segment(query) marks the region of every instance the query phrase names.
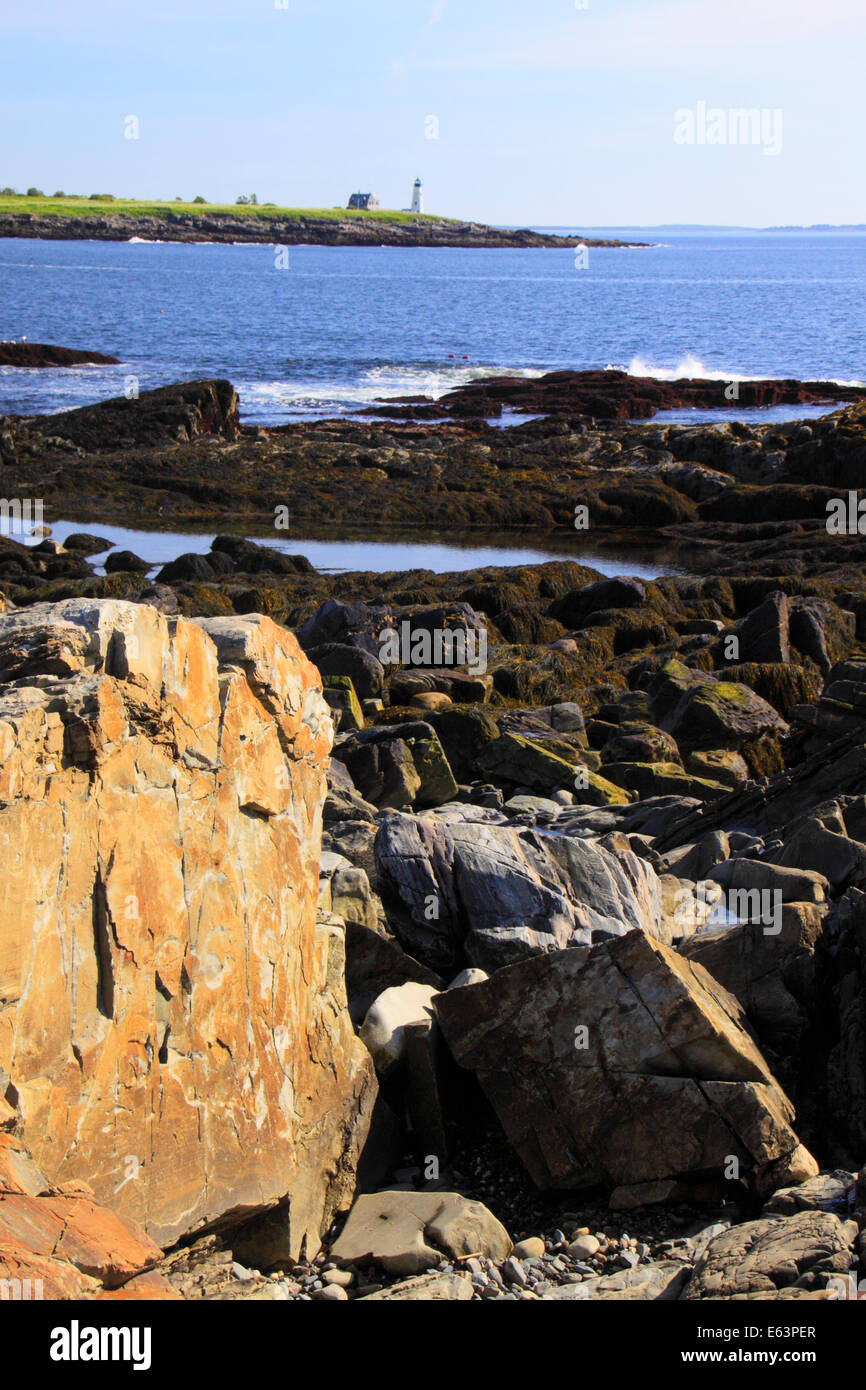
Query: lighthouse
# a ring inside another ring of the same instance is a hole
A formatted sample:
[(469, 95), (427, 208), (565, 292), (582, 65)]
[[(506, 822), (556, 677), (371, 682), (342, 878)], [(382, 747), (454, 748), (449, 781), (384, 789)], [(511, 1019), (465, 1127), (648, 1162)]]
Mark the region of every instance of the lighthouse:
[(422, 214), (424, 210), (422, 183), (420, 177), (415, 180), (413, 191), (410, 211), (413, 213)]

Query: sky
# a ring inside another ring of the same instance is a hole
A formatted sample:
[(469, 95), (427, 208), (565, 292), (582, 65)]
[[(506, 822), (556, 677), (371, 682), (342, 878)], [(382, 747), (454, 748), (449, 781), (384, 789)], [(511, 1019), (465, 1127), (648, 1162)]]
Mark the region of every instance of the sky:
[[(504, 225), (631, 226), (677, 223), (768, 225), (866, 222), (866, 0), (513, 0), (76, 0), (3, 0), (0, 16), (0, 186), (144, 198), (202, 197), (222, 203), (255, 191), (259, 201), (310, 207), (344, 205), (353, 190), (374, 191), (384, 207), (407, 208), (416, 175), (423, 179), (427, 211)], [(747, 131), (727, 114), (738, 107), (759, 112), (758, 124)]]

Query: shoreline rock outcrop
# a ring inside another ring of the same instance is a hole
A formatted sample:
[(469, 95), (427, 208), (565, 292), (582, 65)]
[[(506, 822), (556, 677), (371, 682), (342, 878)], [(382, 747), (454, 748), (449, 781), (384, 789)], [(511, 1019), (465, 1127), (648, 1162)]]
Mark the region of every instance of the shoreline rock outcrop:
[(290, 635), (259, 614), (208, 620), (168, 619), (148, 605), (74, 600), (0, 615), (0, 835), (4, 848), (0, 949), (0, 1067), (8, 1122), (53, 1183), (84, 1179), (104, 1205), (136, 1221), (162, 1246), (194, 1231), (283, 1206), (288, 1253), (314, 1252), (334, 1213), (349, 1205), (376, 1089), (371, 1060), (354, 1035), (345, 1002), (343, 933), (335, 923), (316, 927), (321, 820), (332, 723), (317, 674)]

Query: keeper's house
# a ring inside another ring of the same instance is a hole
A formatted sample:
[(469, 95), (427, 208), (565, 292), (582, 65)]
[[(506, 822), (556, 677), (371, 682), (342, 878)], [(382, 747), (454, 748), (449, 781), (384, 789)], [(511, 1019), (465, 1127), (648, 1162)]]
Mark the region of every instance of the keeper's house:
[(374, 210), (380, 208), (380, 201), (377, 195), (370, 193), (364, 193), (358, 192), (351, 195), (347, 205), (348, 209), (361, 210)]

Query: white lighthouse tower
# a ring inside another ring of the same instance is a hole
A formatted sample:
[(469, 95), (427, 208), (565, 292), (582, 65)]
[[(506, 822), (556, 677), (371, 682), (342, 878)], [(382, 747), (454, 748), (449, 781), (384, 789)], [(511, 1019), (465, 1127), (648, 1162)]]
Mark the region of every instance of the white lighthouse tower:
[(424, 210), (422, 183), (420, 177), (415, 179), (410, 210), (412, 213), (423, 214)]

